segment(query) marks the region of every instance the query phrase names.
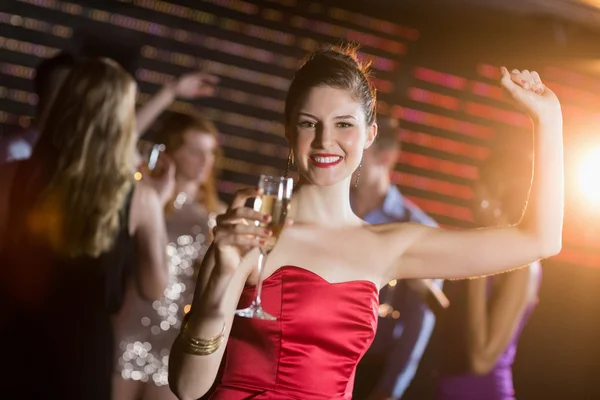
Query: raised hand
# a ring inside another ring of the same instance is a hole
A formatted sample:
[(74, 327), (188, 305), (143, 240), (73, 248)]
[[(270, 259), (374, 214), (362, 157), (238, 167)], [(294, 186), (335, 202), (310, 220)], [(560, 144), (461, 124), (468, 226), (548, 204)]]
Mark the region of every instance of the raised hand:
[(179, 77), (174, 83), (173, 89), (176, 96), (180, 98), (189, 99), (212, 96), (215, 91), (215, 87), (218, 83), (220, 79), (216, 76), (200, 72), (194, 72), (185, 74)]
[(509, 72), (505, 67), (501, 67), (501, 84), (508, 94), (518, 106), (524, 110), (532, 119), (537, 120), (541, 118), (549, 117), (561, 113), (560, 103), (557, 97), (548, 87), (544, 85), (539, 75), (536, 71), (520, 70), (515, 69)]
[[(260, 196), (261, 192), (259, 188), (251, 188), (249, 189), (243, 189), (237, 192), (231, 204), (225, 213), (217, 217), (216, 225), (214, 229), (214, 239), (216, 267), (223, 273), (231, 273), (241, 264), (243, 259), (252, 248), (265, 245), (266, 241), (272, 234), (269, 229), (259, 226), (262, 223), (268, 223), (271, 217), (244, 206), (248, 199)], [(250, 273), (251, 269), (247, 271)]]

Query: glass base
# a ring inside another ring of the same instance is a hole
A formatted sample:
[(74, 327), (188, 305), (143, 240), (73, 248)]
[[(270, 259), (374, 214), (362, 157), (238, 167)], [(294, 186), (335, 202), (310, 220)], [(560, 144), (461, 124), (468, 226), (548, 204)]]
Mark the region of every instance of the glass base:
[(271, 315), (264, 310), (261, 305), (253, 302), (249, 307), (242, 309), (236, 310), (235, 315), (246, 318), (253, 318), (265, 320), (270, 320), (274, 321), (278, 319)]

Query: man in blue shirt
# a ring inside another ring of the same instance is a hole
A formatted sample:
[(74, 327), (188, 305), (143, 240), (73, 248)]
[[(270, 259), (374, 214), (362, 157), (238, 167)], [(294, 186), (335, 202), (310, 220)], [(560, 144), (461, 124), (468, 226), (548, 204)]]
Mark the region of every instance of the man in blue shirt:
[[(380, 291), (380, 306), (378, 328), (373, 344), (358, 365), (353, 399), (361, 400), (400, 399), (409, 385), (414, 376), (423, 353), (427, 345), (435, 323), (435, 316), (425, 303), (440, 307), (447, 307), (447, 300), (441, 291), (442, 280), (393, 280)], [(358, 185), (352, 187), (351, 200), (354, 212), (368, 223), (375, 224), (394, 222), (414, 222), (434, 226), (438, 224), (411, 201), (403, 197), (399, 190), (390, 180), (390, 173), (396, 164), (400, 151), (397, 124), (392, 120), (380, 120), (378, 124), (378, 135), (373, 145), (364, 152)]]

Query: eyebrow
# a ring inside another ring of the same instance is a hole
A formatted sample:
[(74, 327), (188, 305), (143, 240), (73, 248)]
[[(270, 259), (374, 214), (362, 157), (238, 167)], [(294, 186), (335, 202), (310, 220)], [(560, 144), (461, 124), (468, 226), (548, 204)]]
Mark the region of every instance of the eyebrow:
[[(334, 117), (334, 119), (349, 119), (347, 118), (356, 119), (354, 120), (358, 119), (352, 115), (348, 115), (350, 114), (346, 115), (342, 115)], [(317, 117), (311, 114), (306, 112), (301, 111), (297, 113), (299, 114), (297, 115), (302, 115), (307, 116), (314, 119), (318, 119)]]

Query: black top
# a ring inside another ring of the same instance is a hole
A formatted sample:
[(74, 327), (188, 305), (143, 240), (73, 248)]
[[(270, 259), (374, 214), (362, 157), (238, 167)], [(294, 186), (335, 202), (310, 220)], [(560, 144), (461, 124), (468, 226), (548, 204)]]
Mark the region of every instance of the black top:
[(130, 276), (134, 265), (134, 243), (128, 225), (134, 185), (121, 208), (120, 226), (111, 249), (97, 257), (64, 258), (54, 253), (46, 246), (24, 233), (25, 217), (49, 181), (48, 164), (34, 160), (20, 162), (12, 186), (10, 202), (10, 214), (5, 242), (1, 245), (0, 263), (1, 271), (0, 300), (8, 306), (2, 308), (9, 311), (0, 320), (2, 343), (9, 352), (5, 356), (8, 379), (0, 387), (2, 397), (19, 399), (110, 400), (113, 351), (112, 314), (116, 313), (122, 305), (125, 283)]

